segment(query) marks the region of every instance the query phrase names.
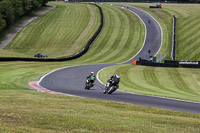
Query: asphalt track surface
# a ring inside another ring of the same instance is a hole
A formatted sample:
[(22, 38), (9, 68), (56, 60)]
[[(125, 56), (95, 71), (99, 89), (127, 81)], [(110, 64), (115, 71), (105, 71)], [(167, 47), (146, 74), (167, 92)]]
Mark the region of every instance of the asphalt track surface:
[[(68, 67), (57, 70), (54, 71), (45, 75), (40, 79), (39, 84), (42, 87), (55, 92), (60, 92), (69, 95), (98, 99), (114, 101), (133, 104), (160, 108), (184, 112), (195, 113), (200, 113), (200, 103), (190, 102), (179, 100), (165, 98), (143, 95), (130, 93), (117, 90), (111, 95), (103, 94), (103, 90), (104, 86), (99, 81), (95, 81), (95, 86), (91, 88), (91, 90), (84, 90), (86, 77), (92, 71), (98, 74), (99, 71), (106, 67), (116, 65), (118, 64), (95, 64), (93, 65), (85, 65)], [(144, 44), (142, 49), (138, 52), (136, 56), (125, 62), (122, 64), (128, 64), (132, 63), (132, 60), (137, 60), (141, 57), (147, 59), (150, 54), (153, 55), (157, 54), (162, 44), (162, 31), (160, 26), (154, 18), (153, 18), (147, 13), (138, 9), (121, 5), (116, 5), (127, 9), (139, 16), (145, 25), (146, 29), (146, 34)], [(149, 55), (149, 49), (151, 52)], [(149, 22), (150, 19), (150, 24)]]

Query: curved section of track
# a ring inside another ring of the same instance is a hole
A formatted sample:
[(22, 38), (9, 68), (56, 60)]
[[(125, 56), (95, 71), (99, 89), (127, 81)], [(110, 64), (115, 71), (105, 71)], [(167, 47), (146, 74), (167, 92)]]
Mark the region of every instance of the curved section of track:
[[(157, 97), (135, 94), (121, 91), (117, 91), (111, 95), (107, 95), (103, 94), (102, 88), (105, 86), (98, 82), (94, 83), (96, 84), (90, 91), (84, 90), (85, 81), (85, 77), (93, 70), (96, 74), (100, 70), (106, 67), (111, 66), (117, 64), (95, 64), (93, 65), (85, 65), (69, 67), (57, 70), (43, 76), (39, 82), (39, 85), (49, 90), (77, 96), (84, 97), (99, 99), (115, 101), (128, 103), (140, 105), (149, 106), (167, 109), (185, 112), (196, 113), (200, 113), (200, 103), (196, 103), (190, 102), (171, 99)], [(148, 59), (147, 55), (149, 50), (151, 51), (151, 55), (155, 55), (159, 50), (161, 46), (162, 42), (162, 32), (160, 26), (150, 15), (145, 12), (138, 9), (121, 5), (117, 5), (126, 8), (138, 15), (145, 25), (146, 29), (146, 35), (143, 47), (133, 58), (125, 62), (125, 64), (131, 63), (132, 59), (137, 60), (141, 57), (144, 59)], [(150, 19), (150, 24), (149, 22)]]
[[(155, 56), (158, 52), (159, 51), (162, 44), (162, 31), (161, 27), (157, 21), (151, 16), (147, 13), (143, 11), (136, 8), (126, 6), (122, 5), (117, 5), (119, 6), (127, 9), (134, 13), (141, 19), (145, 26), (146, 32), (144, 44), (142, 48), (133, 58), (126, 62), (124, 63), (130, 63), (131, 65), (132, 60), (139, 60), (139, 56), (140, 57), (143, 59), (149, 59), (149, 56)], [(150, 54), (149, 52), (150, 50)]]

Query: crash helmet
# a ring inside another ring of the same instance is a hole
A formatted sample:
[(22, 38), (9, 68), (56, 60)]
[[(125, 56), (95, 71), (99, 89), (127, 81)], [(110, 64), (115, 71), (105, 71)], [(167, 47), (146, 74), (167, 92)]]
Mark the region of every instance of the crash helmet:
[(94, 75), (94, 72), (91, 72), (91, 75)]
[(119, 73), (115, 73), (115, 77), (119, 78), (121, 77), (117, 74)]

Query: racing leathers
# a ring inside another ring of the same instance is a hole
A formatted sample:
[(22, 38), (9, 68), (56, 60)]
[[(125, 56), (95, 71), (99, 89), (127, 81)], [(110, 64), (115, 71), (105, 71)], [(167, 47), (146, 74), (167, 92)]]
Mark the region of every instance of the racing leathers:
[(94, 73), (91, 73), (88, 77), (87, 75), (87, 79), (90, 80), (88, 81), (92, 83), (92, 86), (94, 86), (94, 82), (96, 79), (96, 77)]

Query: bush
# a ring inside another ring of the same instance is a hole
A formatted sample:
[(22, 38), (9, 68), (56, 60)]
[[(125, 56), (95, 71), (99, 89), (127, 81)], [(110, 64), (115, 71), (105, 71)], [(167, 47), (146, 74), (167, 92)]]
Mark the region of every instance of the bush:
[(14, 13), (14, 9), (12, 3), (12, 1), (5, 0), (1, 2), (0, 5), (0, 13), (2, 14), (3, 20), (4, 18), (8, 27), (10, 25), (14, 22), (15, 18)]
[(25, 14), (27, 14), (33, 10), (34, 10), (43, 6), (49, 1), (47, 0), (0, 0), (0, 35), (2, 31), (2, 30), (11, 25), (19, 18)]
[(0, 33), (6, 26), (6, 22), (3, 18), (1, 14), (0, 15)]
[(22, 0), (10, 0), (12, 1), (12, 5), (14, 9), (15, 13), (14, 11), (15, 15), (15, 18), (18, 18), (24, 15), (23, 3)]

